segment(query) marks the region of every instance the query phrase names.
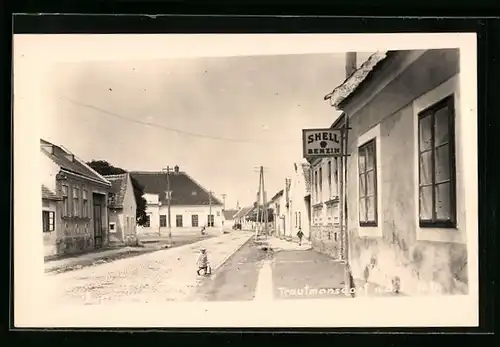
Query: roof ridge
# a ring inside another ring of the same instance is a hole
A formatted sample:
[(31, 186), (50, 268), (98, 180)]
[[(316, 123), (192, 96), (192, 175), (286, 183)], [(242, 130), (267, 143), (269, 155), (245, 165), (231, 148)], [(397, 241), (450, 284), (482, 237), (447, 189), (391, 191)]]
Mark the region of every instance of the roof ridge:
[(120, 174), (119, 174), (103, 175), (103, 177), (107, 178), (111, 178), (126, 177), (128, 174), (128, 172)]

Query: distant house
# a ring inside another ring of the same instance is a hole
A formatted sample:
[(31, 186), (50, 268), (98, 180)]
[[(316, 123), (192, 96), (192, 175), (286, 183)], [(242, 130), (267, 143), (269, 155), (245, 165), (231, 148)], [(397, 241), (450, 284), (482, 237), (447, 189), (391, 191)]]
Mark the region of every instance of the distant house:
[(137, 207), (135, 197), (130, 175), (128, 172), (123, 174), (109, 175), (104, 176), (112, 185), (109, 202), (109, 239), (110, 243), (119, 245), (122, 244), (130, 245), (135, 243), (137, 239), (136, 222), (136, 211)]
[[(222, 211), (223, 206), (222, 202), (197, 182), (185, 172), (179, 171), (179, 167), (175, 166), (174, 171), (169, 174), (171, 196), (170, 201), (171, 228), (180, 230), (188, 228), (196, 228), (204, 226), (211, 227), (220, 227), (224, 218)], [(146, 233), (166, 233), (168, 230), (168, 189), (167, 172), (130, 172), (131, 176), (140, 184), (144, 187), (144, 197), (147, 202), (146, 212), (148, 216), (148, 222), (140, 231)]]
[(107, 206), (108, 196), (112, 184), (68, 150), (62, 147), (40, 139), (42, 210), (44, 241), (44, 255), (49, 256), (67, 253), (76, 253), (105, 246), (109, 243), (108, 227), (108, 211)]
[(231, 226), (235, 224), (235, 216), (239, 209), (227, 209), (229, 210), (224, 210), (222, 211), (224, 219), (224, 226)]
[(273, 209), (273, 227), (275, 235), (278, 236), (282, 235), (284, 233), (283, 222), (284, 216), (281, 215), (282, 207), (284, 199), (284, 188), (274, 195), (271, 199), (269, 203), (269, 207)]
[(242, 225), (242, 229), (247, 230), (253, 229), (252, 228), (252, 222), (248, 220), (248, 218), (254, 210), (253, 206), (249, 207), (243, 207), (235, 214), (234, 218), (235, 222)]
[(308, 239), (310, 236), (310, 207), (311, 203), (310, 194), (310, 171), (309, 164), (305, 161), (298, 163), (294, 163), (292, 173), (285, 181), (285, 186), (284, 191), (285, 193), (283, 202), (285, 206), (285, 216), (283, 220), (284, 228), (284, 237), (291, 240), (297, 240), (297, 233), (300, 228), (304, 234), (304, 237)]
[(461, 75), (461, 52), (457, 49), (430, 49), (426, 50), (392, 51), (375, 53), (328, 96), (332, 105), (343, 112), (350, 128), (348, 136), (347, 187), (348, 257), (353, 277), (412, 295), (431, 293), (463, 294), (468, 292), (467, 251), (467, 233), (477, 233), (477, 230), (466, 230), (467, 210), (464, 205), (468, 199), (474, 200), (474, 193), (465, 189), (466, 182), (474, 182), (473, 153), (468, 150), (470, 143), (476, 141), (474, 128), (470, 129), (464, 119), (469, 110), (462, 106), (463, 88), (470, 87)]

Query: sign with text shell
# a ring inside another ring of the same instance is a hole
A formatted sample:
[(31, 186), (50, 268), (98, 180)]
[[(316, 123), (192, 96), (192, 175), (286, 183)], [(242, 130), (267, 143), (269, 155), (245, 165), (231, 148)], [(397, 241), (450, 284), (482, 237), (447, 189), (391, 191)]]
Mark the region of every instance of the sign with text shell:
[(328, 128), (326, 129), (303, 129), (303, 134), (302, 138), (303, 142), (303, 157), (306, 158), (341, 156), (342, 155), (341, 151), (342, 129), (332, 129)]

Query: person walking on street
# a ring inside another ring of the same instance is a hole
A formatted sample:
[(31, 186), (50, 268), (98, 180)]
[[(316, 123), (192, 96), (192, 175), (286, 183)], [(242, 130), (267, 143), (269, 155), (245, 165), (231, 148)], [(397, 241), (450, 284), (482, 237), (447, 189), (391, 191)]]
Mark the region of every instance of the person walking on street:
[[(198, 266), (197, 274), (200, 275), (204, 275), (209, 273), (209, 265), (207, 253), (205, 248), (201, 248), (200, 251), (199, 255), (197, 259), (197, 268)], [(203, 273), (200, 272), (203, 270)]]
[(297, 237), (299, 238), (299, 246), (301, 246), (303, 235), (304, 237), (304, 234), (299, 226), (299, 229), (297, 233)]

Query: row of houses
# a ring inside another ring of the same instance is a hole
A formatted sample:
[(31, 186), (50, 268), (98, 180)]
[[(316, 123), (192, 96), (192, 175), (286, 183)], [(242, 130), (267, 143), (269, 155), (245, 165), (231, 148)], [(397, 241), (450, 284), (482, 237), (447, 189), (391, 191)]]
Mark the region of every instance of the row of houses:
[[(46, 257), (64, 254), (71, 254), (94, 250), (104, 247), (130, 245), (136, 244), (139, 233), (150, 233), (161, 234), (168, 229), (168, 187), (170, 187), (170, 212), (172, 229), (180, 232), (203, 226), (214, 227), (220, 226), (223, 221), (221, 202), (191, 177), (180, 171), (178, 165), (168, 177), (164, 172), (132, 172), (116, 175), (101, 175), (63, 146), (56, 145), (40, 139), (41, 163), (42, 222), (44, 253)], [(142, 186), (147, 204), (146, 208), (147, 220), (144, 226), (137, 227), (137, 209), (132, 178)]]
[(432, 290), (448, 293), (466, 293), (468, 289), (467, 256), (465, 221), (466, 138), (467, 129), (461, 113), (461, 96), (460, 53), (458, 49), (434, 49), (428, 50), (373, 52), (366, 61), (358, 62), (355, 53), (348, 53), (346, 59), (346, 80), (324, 98), (342, 114), (328, 128), (346, 131), (343, 146), (346, 156), (326, 156), (311, 158), (294, 165), (294, 173), (285, 180), (285, 187), (271, 200), (277, 217), (275, 228), (278, 234), (293, 239), (299, 226), (310, 240), (315, 250), (348, 262), (353, 277), (411, 294)]

